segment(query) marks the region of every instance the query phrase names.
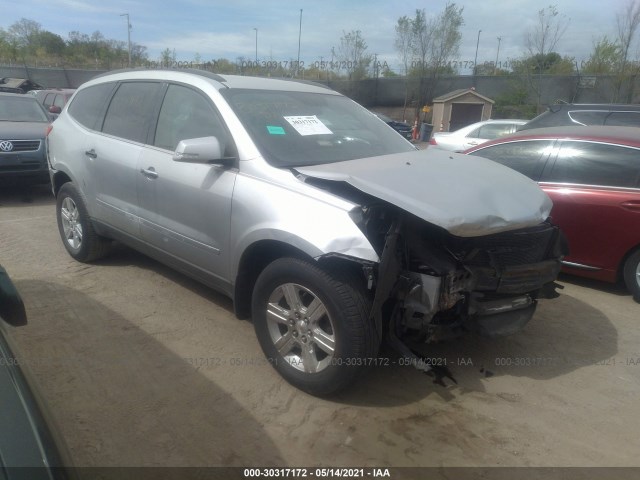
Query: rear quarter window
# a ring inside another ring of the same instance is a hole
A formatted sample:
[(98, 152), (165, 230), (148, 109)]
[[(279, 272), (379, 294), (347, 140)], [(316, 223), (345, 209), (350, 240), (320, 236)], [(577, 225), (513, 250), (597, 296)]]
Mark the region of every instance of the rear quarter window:
[(545, 172), (542, 180), (548, 182), (632, 188), (638, 186), (638, 178), (640, 174), (640, 150), (635, 148), (599, 143), (564, 141), (558, 152), (557, 158), (550, 172)]
[(97, 130), (101, 125), (105, 105), (115, 87), (115, 83), (106, 83), (84, 88), (78, 92), (69, 106), (68, 113), (78, 122), (88, 129)]

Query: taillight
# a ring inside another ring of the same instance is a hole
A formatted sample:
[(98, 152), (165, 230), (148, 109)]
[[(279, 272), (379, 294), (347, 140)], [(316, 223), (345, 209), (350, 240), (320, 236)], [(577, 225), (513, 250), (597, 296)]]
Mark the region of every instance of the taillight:
[(429, 144), (432, 145), (437, 145), (436, 139), (432, 137), (429, 141)]
[(51, 124), (49, 124), (46, 129), (45, 133), (45, 137), (47, 137), (49, 135), (53, 128), (53, 125)]

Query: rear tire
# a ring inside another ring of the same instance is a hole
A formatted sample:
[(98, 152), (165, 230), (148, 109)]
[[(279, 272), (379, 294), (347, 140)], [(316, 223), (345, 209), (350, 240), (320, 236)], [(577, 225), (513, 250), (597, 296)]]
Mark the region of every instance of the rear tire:
[(90, 262), (104, 256), (110, 251), (111, 241), (98, 235), (95, 231), (88, 213), (82, 193), (69, 181), (61, 187), (57, 195), (56, 212), (58, 227), (63, 244), (70, 255), (75, 259), (81, 262)]
[(257, 337), (269, 362), (290, 384), (308, 393), (321, 396), (335, 393), (353, 384), (377, 355), (380, 343), (369, 316), (371, 301), (361, 279), (355, 273), (343, 268), (323, 269), (310, 262), (293, 258), (281, 258), (268, 265), (257, 279), (252, 298), (252, 316)]
[(640, 303), (640, 250), (637, 250), (629, 256), (625, 262), (624, 269), (624, 280), (627, 288), (632, 294), (635, 301)]

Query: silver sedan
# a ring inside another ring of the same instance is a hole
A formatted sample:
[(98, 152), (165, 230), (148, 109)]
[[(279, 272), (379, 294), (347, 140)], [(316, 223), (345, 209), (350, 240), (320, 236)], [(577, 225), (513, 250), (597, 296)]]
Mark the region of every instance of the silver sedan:
[(432, 137), (429, 143), (433, 147), (449, 151), (460, 152), (472, 147), (496, 138), (515, 132), (518, 126), (526, 124), (528, 120), (511, 119), (506, 120), (488, 120), (472, 124), (452, 132), (435, 132)]

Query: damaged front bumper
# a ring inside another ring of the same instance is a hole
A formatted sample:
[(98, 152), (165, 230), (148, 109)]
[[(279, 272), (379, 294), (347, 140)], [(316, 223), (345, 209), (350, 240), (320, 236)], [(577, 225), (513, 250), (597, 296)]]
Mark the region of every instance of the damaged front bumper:
[(566, 242), (558, 228), (546, 222), (537, 226), (480, 237), (463, 238), (453, 236), (439, 229), (406, 219), (399, 219), (393, 223), (387, 234), (379, 268), (372, 315), (380, 329), (386, 317), (395, 336), (411, 342), (428, 343), (455, 337), (471, 330), (487, 336), (511, 335), (522, 329), (533, 316), (539, 298), (556, 296), (554, 283), (560, 271), (562, 258), (566, 253)]

